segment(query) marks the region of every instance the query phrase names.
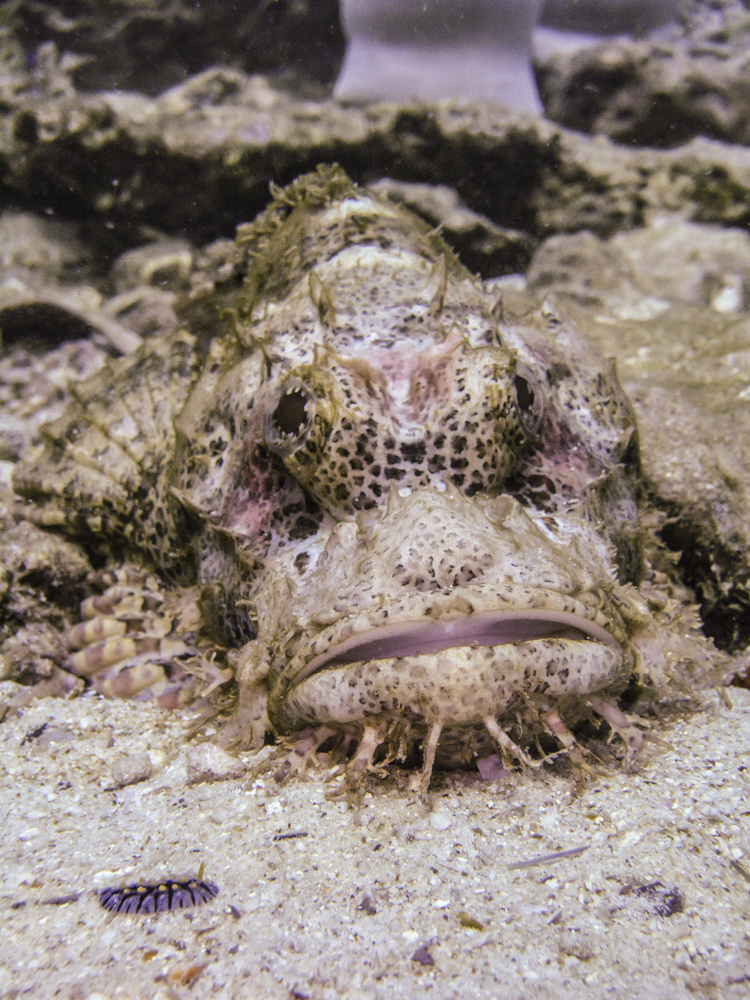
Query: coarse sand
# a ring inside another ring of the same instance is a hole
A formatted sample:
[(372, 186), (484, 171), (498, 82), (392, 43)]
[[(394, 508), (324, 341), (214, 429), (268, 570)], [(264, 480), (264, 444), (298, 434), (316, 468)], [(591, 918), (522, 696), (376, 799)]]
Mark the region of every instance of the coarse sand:
[[(328, 767), (281, 784), (248, 753), (246, 773), (230, 780), (188, 784), (185, 716), (144, 705), (87, 697), (66, 701), (44, 699), (8, 713), (0, 728), (0, 814), (2, 818), (0, 996), (92, 1000), (228, 997), (314, 1000), (396, 998), (539, 1000), (577, 998), (745, 998), (750, 992), (750, 813), (745, 754), (750, 746), (750, 692), (731, 689), (732, 709), (713, 692), (701, 695), (695, 708), (656, 726), (667, 746), (648, 742), (636, 772), (601, 769), (578, 796), (569, 777), (546, 768), (483, 783), (478, 774), (439, 775), (427, 807), (390, 777), (370, 785), (359, 808), (350, 809)], [(107, 886), (195, 876), (201, 865), (221, 893), (202, 907), (137, 917), (103, 910), (95, 892)], [(152, 776), (117, 788), (132, 757), (137, 777), (148, 752)]]

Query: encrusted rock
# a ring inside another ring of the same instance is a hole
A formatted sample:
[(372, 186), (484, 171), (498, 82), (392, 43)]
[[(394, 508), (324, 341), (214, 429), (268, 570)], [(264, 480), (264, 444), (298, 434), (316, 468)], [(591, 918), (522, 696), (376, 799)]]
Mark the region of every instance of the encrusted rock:
[[(0, 540), (0, 559), (10, 578), (5, 610), (22, 616), (27, 620), (37, 618), (47, 619), (50, 615), (50, 609), (37, 606), (33, 612), (28, 602), (41, 599), (41, 603), (54, 602), (59, 606), (75, 608), (86, 592), (84, 583), (91, 566), (80, 548), (73, 543), (56, 535), (46, 532), (25, 520), (6, 529)], [(56, 624), (60, 623), (59, 612)]]
[(650, 38), (628, 39), (621, 36), (597, 45), (546, 55), (540, 52), (537, 65), (543, 102), (547, 116), (572, 128), (608, 136), (619, 142), (673, 148), (699, 134), (742, 145), (750, 142), (750, 67), (747, 60), (750, 25), (745, 4), (738, 0), (717, 0), (709, 3), (698, 0), (682, 0), (680, 22)]
[[(674, 559), (682, 580), (693, 588), (700, 604), (705, 630), (720, 647), (736, 652), (750, 640), (750, 449), (750, 396), (750, 326), (748, 294), (750, 283), (750, 242), (745, 231), (698, 225), (679, 219), (661, 217), (650, 226), (603, 241), (588, 232), (552, 237), (541, 246), (529, 270), (529, 285), (536, 295), (549, 297), (603, 353), (617, 358), (620, 378), (637, 411), (643, 468), (657, 519), (653, 525)], [(669, 576), (671, 568), (664, 563), (659, 569)]]
[[(284, 162), (283, 179), (289, 179), (321, 160), (342, 162), (356, 180), (387, 175), (404, 181), (452, 185), (471, 210), (485, 213), (498, 227), (526, 231), (530, 236), (589, 228), (603, 235), (641, 224), (651, 210), (679, 210), (700, 220), (743, 225), (750, 219), (750, 152), (699, 139), (676, 151), (625, 149), (498, 106), (457, 100), (434, 105), (345, 107), (332, 101), (298, 101), (259, 78), (221, 67), (208, 70), (154, 99), (133, 93), (107, 92), (77, 96), (61, 68), (48, 66), (31, 87), (18, 87), (8, 95), (5, 185), (20, 199), (37, 199), (40, 184), (45, 186), (49, 209), (64, 211), (74, 200), (82, 219), (87, 219), (97, 252), (111, 255), (119, 239), (121, 251), (143, 240), (144, 227), (201, 244), (231, 234), (240, 217), (248, 219), (268, 202), (268, 183)], [(112, 184), (112, 162), (117, 161), (117, 185)]]
[(154, 95), (200, 70), (221, 63), (275, 73), (312, 87), (333, 81), (345, 46), (338, 18), (338, 0), (281, 3), (264, 0), (246, 0), (241, 7), (218, 0), (203, 0), (199, 5), (187, 0), (132, 2), (128, 0), (85, 0), (62, 8), (52, 0), (25, 0), (13, 6), (13, 22), (24, 41), (54, 43), (63, 51), (86, 54), (84, 58), (69, 57), (76, 84), (84, 90), (107, 89), (137, 90)]

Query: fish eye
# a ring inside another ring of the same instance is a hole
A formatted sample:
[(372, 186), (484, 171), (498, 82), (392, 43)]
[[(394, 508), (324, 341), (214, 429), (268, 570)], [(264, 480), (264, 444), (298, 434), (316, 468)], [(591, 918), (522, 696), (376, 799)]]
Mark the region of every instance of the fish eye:
[(541, 424), (544, 413), (544, 397), (540, 382), (527, 366), (523, 364), (517, 364), (514, 380), (516, 407), (521, 427), (527, 437), (533, 436), (538, 430)]
[(315, 409), (315, 400), (310, 390), (298, 379), (289, 379), (277, 392), (271, 400), (264, 419), (264, 435), (267, 446), (273, 453), (286, 458), (300, 448), (306, 439), (312, 426)]

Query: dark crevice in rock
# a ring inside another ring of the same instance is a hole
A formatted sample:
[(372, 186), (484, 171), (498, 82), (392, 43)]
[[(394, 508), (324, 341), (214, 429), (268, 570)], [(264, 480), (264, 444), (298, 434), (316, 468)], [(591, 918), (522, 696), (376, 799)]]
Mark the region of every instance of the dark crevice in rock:
[(733, 654), (743, 649), (750, 643), (750, 596), (747, 587), (749, 573), (745, 553), (741, 550), (733, 550), (722, 540), (713, 524), (710, 511), (693, 509), (680, 512), (675, 511), (658, 534), (671, 551), (680, 553), (677, 567), (685, 584), (695, 592), (699, 606), (705, 634), (713, 639), (718, 648)]

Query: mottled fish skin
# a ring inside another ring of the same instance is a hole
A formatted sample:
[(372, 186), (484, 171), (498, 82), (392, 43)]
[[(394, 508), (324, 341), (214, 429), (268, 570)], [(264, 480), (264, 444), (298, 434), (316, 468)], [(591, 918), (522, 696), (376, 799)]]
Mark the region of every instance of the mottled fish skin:
[(97, 539), (113, 553), (136, 551), (165, 576), (200, 583), (205, 624), (226, 644), (242, 647), (236, 660), (240, 697), (233, 733), (259, 746), (269, 728), (285, 735), (315, 724), (361, 741), (348, 770), (354, 786), (382, 743), (398, 754), (424, 742), (423, 790), (436, 758), (455, 763), (490, 745), (524, 762), (543, 733), (575, 758), (571, 725), (595, 711), (625, 738), (630, 754), (641, 738), (614, 701), (633, 677), (660, 692), (685, 682), (690, 663), (707, 663), (710, 649), (696, 633), (693, 611), (667, 605), (654, 614), (635, 588), (644, 569), (638, 541), (639, 466), (635, 420), (612, 365), (601, 360), (545, 304), (490, 293), (466, 271), (440, 237), (410, 213), (355, 185), (338, 168), (325, 167), (280, 191), (260, 218), (238, 230), (236, 267), (245, 271), (222, 334), (201, 345), (199, 362), (189, 333), (150, 341), (134, 359), (116, 364), (80, 387), (68, 412), (49, 429), (44, 454), (16, 472), (15, 489), (29, 501), (28, 517)]
[(156, 338), (134, 356), (108, 362), (96, 375), (70, 389), (71, 401), (61, 418), (43, 428), (44, 450), (38, 458), (15, 467), (12, 483), (16, 492), (30, 502), (23, 515), (43, 525), (63, 527), (67, 532), (108, 543), (114, 538), (129, 550), (142, 554), (171, 579), (183, 580), (194, 574), (184, 507), (178, 503), (168, 487), (176, 442), (174, 418), (183, 406), (196, 374), (194, 339), (184, 331), (168, 338)]
[[(234, 337), (212, 345), (212, 356), (177, 424), (181, 444), (175, 486), (219, 530), (231, 534), (248, 553), (262, 558), (278, 530), (279, 500), (302, 504), (301, 486), (317, 508), (339, 520), (385, 503), (390, 488), (455, 487), (467, 495), (498, 490), (515, 466), (527, 439), (517, 401), (515, 353), (500, 339), (491, 301), (442, 241), (411, 215), (355, 187), (339, 174), (303, 179), (255, 223), (239, 230), (238, 242), (252, 249), (250, 268), (234, 316)], [(290, 528), (298, 537), (318, 530), (307, 508)], [(325, 191), (307, 190), (316, 179)]]

